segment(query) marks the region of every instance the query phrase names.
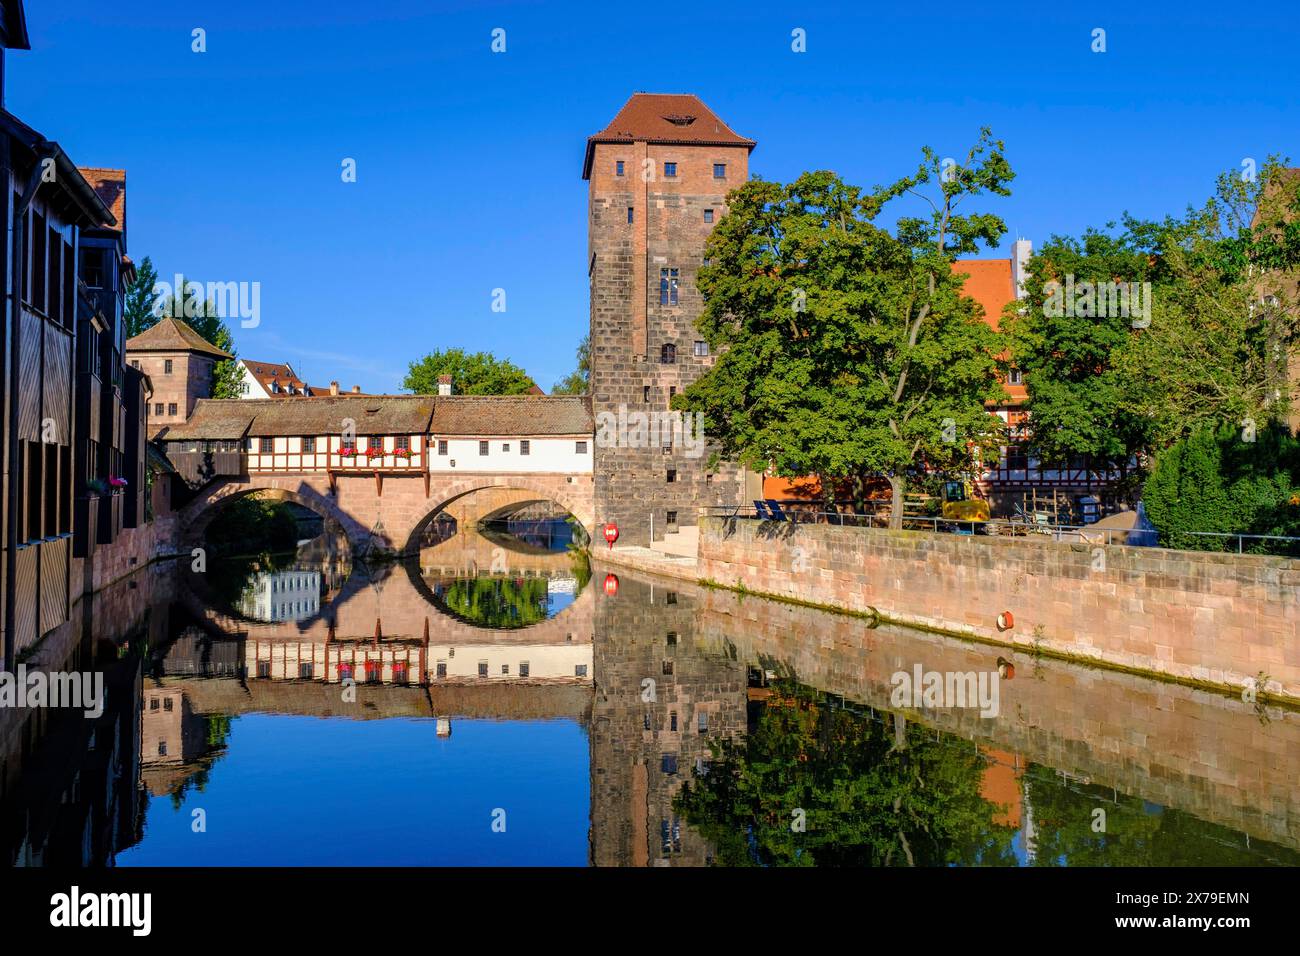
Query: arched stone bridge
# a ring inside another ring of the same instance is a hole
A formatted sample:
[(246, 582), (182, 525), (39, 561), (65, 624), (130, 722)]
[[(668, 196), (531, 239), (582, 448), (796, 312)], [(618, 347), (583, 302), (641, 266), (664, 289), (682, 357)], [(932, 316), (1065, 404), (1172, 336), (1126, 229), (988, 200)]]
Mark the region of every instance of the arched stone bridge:
[(409, 555), (419, 552), (421, 531), (442, 511), (468, 524), (510, 505), (542, 500), (554, 502), (572, 515), (590, 536), (595, 525), (593, 481), (591, 474), (525, 473), (459, 473), (455, 475), (387, 474), (381, 483), (366, 475), (287, 474), (280, 472), (221, 478), (203, 487), (198, 496), (178, 510), (183, 546), (200, 545), (208, 527), (221, 513), (223, 504), (250, 494), (292, 501), (336, 522), (360, 554), (376, 550)]

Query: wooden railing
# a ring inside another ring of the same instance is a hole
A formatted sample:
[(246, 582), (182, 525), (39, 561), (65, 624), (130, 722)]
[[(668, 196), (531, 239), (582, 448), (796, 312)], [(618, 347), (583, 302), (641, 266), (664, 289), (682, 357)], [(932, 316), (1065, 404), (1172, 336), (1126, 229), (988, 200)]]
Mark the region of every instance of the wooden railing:
[(182, 478), (191, 488), (198, 488), (219, 477), (238, 476), (247, 473), (247, 453), (236, 451), (196, 451), (194, 452), (169, 452), (168, 458)]

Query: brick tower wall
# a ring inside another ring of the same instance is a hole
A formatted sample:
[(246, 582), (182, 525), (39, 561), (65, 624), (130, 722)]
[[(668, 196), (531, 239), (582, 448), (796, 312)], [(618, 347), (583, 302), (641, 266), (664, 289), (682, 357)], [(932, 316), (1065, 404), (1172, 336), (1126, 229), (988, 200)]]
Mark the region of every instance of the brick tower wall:
[[(594, 413), (667, 411), (672, 390), (682, 391), (710, 368), (716, 357), (696, 357), (693, 344), (702, 338), (694, 327), (704, 305), (695, 284), (708, 234), (726, 212), (725, 195), (748, 180), (748, 150), (741, 146), (635, 144), (595, 144), (589, 183), (589, 242), (591, 381)], [(604, 447), (598, 439), (594, 451), (597, 525), (613, 520), (620, 526), (620, 544), (646, 544), (664, 538), (669, 512), (676, 512), (678, 528), (694, 526), (700, 506), (736, 503), (744, 490), (739, 470), (727, 465), (708, 471), (709, 450), (699, 457), (689, 458), (678, 445), (667, 455), (660, 444), (648, 448)], [(678, 304), (660, 305), (660, 269), (678, 268)], [(661, 347), (666, 344), (676, 345), (676, 363), (661, 363)], [(677, 163), (677, 177), (664, 177), (664, 162)], [(725, 179), (714, 179), (714, 163), (726, 164)], [(624, 162), (624, 176), (616, 174), (616, 162)], [(676, 470), (676, 481), (666, 481), (669, 468)], [(704, 221), (707, 209), (713, 210), (713, 223)], [(652, 168), (653, 181), (642, 172)]]

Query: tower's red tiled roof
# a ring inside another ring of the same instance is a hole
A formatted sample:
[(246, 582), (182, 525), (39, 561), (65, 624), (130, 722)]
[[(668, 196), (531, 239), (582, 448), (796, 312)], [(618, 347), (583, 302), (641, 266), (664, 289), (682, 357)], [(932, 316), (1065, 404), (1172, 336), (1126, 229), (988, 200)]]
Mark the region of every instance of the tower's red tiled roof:
[(589, 177), (595, 144), (601, 143), (630, 143), (640, 141), (663, 144), (742, 146), (752, 150), (756, 143), (735, 133), (698, 97), (692, 94), (668, 94), (634, 93), (606, 128), (588, 139), (583, 171), (583, 178)]
[(126, 353), (139, 352), (160, 352), (189, 351), (203, 353), (218, 359), (231, 359), (233, 356), (208, 342), (191, 327), (184, 322), (171, 316), (164, 316), (154, 325), (126, 341)]
[(125, 200), (125, 187), (126, 171), (122, 169), (79, 167), (79, 171), (102, 201), (109, 208), (117, 222), (116, 229), (125, 233), (126, 227)]

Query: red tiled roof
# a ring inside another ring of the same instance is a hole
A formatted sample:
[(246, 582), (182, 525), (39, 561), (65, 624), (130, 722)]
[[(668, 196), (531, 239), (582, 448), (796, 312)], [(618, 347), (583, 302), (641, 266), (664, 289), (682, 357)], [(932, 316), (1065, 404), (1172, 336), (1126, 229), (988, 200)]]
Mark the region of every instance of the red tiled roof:
[[(983, 308), (985, 322), (996, 330), (1000, 325), (1000, 319), (1005, 306), (1016, 299), (1015, 293), (1011, 258), (987, 260), (960, 260), (952, 263), (951, 268), (954, 274), (966, 274), (962, 290)], [(1018, 404), (1026, 400), (1027, 395), (1024, 385), (1002, 384), (1011, 399), (1012, 404)]]
[(119, 231), (126, 232), (125, 187), (126, 171), (122, 169), (79, 167), (79, 171), (102, 201), (109, 209), (117, 221), (115, 228)]
[(597, 143), (630, 143), (638, 141), (665, 144), (740, 146), (752, 150), (756, 143), (735, 133), (694, 94), (668, 94), (634, 93), (605, 129), (588, 139), (583, 172), (584, 179), (589, 177), (594, 148)]
[(153, 352), (190, 351), (202, 353), (221, 359), (231, 359), (231, 355), (208, 342), (186, 323), (171, 316), (164, 316), (154, 325), (126, 341), (126, 352)]

